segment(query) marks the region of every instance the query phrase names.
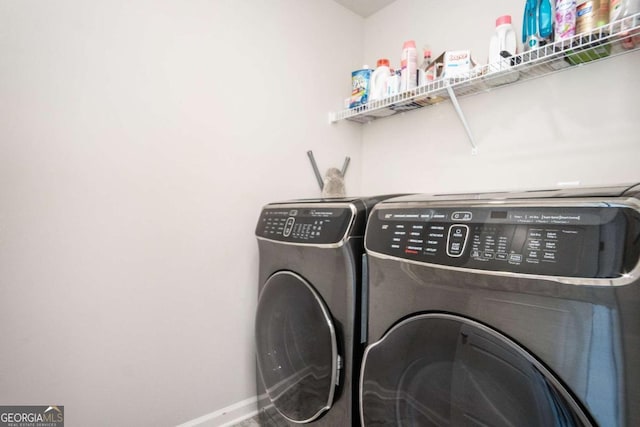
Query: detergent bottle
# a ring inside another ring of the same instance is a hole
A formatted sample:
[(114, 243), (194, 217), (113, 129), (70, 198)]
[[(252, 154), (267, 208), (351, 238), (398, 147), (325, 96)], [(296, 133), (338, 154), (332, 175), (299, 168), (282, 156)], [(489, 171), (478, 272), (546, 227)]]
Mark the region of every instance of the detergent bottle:
[(369, 97), (370, 100), (379, 100), (384, 98), (387, 94), (388, 89), (387, 89), (391, 73), (390, 72), (389, 63), (389, 59), (380, 59), (377, 61), (377, 65), (371, 76), (370, 96)]
[(511, 23), (511, 15), (505, 15), (497, 18), (495, 31), (491, 38), (489, 54), (489, 59), (488, 61), (492, 69), (502, 69), (510, 67), (510, 60), (505, 58), (505, 56), (512, 56), (516, 54), (517, 43), (516, 38), (516, 33)]

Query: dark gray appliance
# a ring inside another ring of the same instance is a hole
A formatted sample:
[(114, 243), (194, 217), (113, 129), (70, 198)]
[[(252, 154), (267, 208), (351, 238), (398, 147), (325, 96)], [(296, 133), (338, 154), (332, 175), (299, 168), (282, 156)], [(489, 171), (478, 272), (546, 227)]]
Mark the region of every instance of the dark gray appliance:
[(371, 207), (382, 198), (351, 198), (347, 199), (302, 200), (267, 205), (263, 208), (256, 228), (259, 250), (259, 298), (255, 322), (258, 403), (260, 421), (264, 426), (303, 424), (323, 426), (343, 426), (358, 425), (357, 394), (357, 375), (364, 345), (361, 340), (361, 312), (360, 301), (364, 230)]
[(365, 244), (369, 260), (369, 300), (368, 345), (363, 356), (360, 380), (360, 409), (363, 426), (640, 426), (640, 187), (622, 186), (609, 188), (535, 192), (437, 196), (412, 196), (388, 200), (375, 206), (368, 223)]

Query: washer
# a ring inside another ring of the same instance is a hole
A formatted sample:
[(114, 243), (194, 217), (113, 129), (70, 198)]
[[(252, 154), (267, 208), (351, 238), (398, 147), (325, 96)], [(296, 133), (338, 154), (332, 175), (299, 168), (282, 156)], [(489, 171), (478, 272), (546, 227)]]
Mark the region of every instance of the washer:
[(367, 227), (365, 244), (369, 259), (369, 344), (363, 356), (359, 391), (362, 426), (640, 426), (640, 208), (640, 186), (619, 186), (610, 188), (449, 196), (412, 196), (387, 200), (374, 208)]
[(358, 425), (357, 394), (357, 376), (364, 346), (361, 333), (361, 312), (360, 301), (364, 232), (367, 217), (373, 205), (384, 197), (341, 199), (303, 200), (266, 205), (263, 209), (256, 228), (259, 250), (259, 296), (255, 324), (257, 367), (257, 382), (259, 417), (262, 425), (282, 425), (305, 424), (332, 426)]

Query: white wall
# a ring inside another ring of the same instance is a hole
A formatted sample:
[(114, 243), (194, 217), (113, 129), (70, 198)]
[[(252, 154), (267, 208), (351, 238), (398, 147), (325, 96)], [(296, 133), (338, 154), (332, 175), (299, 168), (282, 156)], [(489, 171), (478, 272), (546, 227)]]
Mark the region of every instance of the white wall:
[[(478, 146), (478, 155), (473, 155), (465, 132), (450, 102), (381, 120), (363, 126), (363, 193), (402, 192), (445, 192), (525, 189), (556, 186), (558, 182), (578, 182), (582, 185), (596, 185), (640, 181), (638, 131), (637, 99), (640, 92), (637, 75), (640, 64), (640, 55), (636, 53), (574, 69), (533, 81), (461, 99), (460, 103)], [(478, 63), (486, 63), (490, 38), (498, 15), (511, 14), (518, 35), (521, 30), (524, 0), (500, 0), (443, 2), (414, 0), (398, 0), (365, 21), (365, 62), (374, 63), (379, 57), (389, 57), (397, 66), (404, 39), (415, 39), (419, 49), (428, 44), (435, 55), (447, 50), (470, 49)]]
[(257, 285), (257, 252), (253, 230), (261, 205), (269, 201), (320, 195), (305, 152), (312, 148), (322, 169), (342, 165), (345, 155), (353, 158), (346, 180), (350, 194), (360, 191), (361, 129), (356, 124), (328, 125), (327, 112), (336, 109), (349, 91), (349, 70), (361, 61), (363, 20), (330, 0), (208, 0), (22, 1), (0, 0), (0, 315), (0, 404), (64, 404), (68, 425), (175, 425), (254, 396), (253, 322)]

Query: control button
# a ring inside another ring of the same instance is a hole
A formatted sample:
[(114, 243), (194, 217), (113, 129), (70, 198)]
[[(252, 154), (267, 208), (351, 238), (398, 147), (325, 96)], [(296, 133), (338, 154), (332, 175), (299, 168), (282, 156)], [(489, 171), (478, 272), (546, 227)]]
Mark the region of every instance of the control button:
[(527, 247), (532, 250), (535, 250), (540, 249), (541, 245), (541, 241), (538, 239), (531, 239), (527, 241)]
[(556, 253), (554, 252), (545, 251), (544, 253), (543, 251), (543, 259), (546, 261), (550, 261), (554, 262), (557, 260), (556, 257)]
[(394, 244), (390, 246), (392, 247), (391, 248), (395, 249), (399, 249), (401, 247), (398, 245)]
[(508, 254), (504, 253), (496, 253), (495, 258), (496, 260), (505, 261), (508, 259)]
[(556, 250), (557, 248), (557, 242), (553, 241), (545, 241), (544, 249), (551, 250)]
[(558, 239), (558, 235), (557, 231), (553, 230), (547, 230), (545, 233), (545, 238), (551, 240), (556, 240)]
[(527, 252), (527, 257), (531, 259), (538, 259), (539, 257), (539, 251), (535, 250), (531, 250)]
[(522, 261), (522, 255), (520, 254), (510, 254), (509, 258), (509, 262), (517, 263), (521, 263)]
[(296, 209), (292, 209), (294, 210), (290, 210), (289, 215), (290, 217), (297, 216), (298, 212)]
[(286, 220), (286, 221), (283, 234), (284, 237), (288, 237), (290, 236), (295, 222), (295, 218), (291, 217)]
[(451, 214), (451, 219), (455, 221), (470, 221), (472, 218), (472, 213), (470, 212), (455, 212)]
[(538, 239), (536, 238), (541, 238), (543, 233), (542, 234), (542, 230), (538, 229), (530, 229), (529, 232), (529, 238)]
[(460, 224), (450, 226), (448, 235), (447, 244), (447, 255), (451, 257), (459, 257), (463, 254), (468, 234), (469, 228), (468, 226)]
[(494, 253), (494, 252), (489, 251), (485, 251), (484, 254), (483, 258), (486, 259), (494, 259), (495, 254)]

